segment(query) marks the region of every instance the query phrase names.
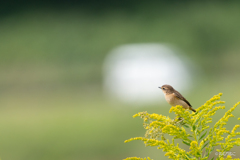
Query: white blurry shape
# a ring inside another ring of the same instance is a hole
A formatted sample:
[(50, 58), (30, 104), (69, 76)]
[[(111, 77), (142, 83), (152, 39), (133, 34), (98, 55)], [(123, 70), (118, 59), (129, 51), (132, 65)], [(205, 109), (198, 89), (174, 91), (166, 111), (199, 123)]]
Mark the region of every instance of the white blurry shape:
[(131, 103), (135, 103), (144, 105), (154, 103), (164, 97), (162, 91), (157, 87), (167, 84), (172, 85), (176, 89), (180, 91), (184, 89), (189, 89), (191, 81), (190, 72), (188, 71), (186, 62), (181, 59), (176, 54), (173, 49), (165, 45), (155, 44), (133, 44), (131, 45), (126, 45), (119, 47), (111, 52), (107, 57), (104, 64), (104, 88), (107, 94), (111, 97), (115, 97), (125, 102)]

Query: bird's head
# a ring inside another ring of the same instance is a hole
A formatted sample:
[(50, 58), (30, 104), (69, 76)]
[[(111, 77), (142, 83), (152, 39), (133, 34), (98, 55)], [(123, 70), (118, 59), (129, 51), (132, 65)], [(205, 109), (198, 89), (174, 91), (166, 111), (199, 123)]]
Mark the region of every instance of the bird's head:
[(158, 88), (162, 89), (163, 93), (166, 94), (170, 94), (174, 92), (174, 88), (170, 85), (163, 85), (163, 86)]

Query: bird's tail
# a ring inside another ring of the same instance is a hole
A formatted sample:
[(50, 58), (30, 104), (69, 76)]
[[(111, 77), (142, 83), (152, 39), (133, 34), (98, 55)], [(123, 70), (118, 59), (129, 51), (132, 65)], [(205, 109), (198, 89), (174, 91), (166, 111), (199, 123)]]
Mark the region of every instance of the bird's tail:
[(196, 110), (191, 107), (190, 106), (190, 110), (193, 110), (191, 111), (196, 112)]

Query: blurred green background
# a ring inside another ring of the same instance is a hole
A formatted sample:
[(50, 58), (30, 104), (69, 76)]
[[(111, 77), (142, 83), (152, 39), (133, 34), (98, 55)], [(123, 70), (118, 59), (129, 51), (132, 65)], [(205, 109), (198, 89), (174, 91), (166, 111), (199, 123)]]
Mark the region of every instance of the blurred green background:
[[(126, 1), (116, 2), (107, 0), (99, 1), (51, 1), (14, 1), (4, 2), (0, 7), (0, 89), (0, 159), (19, 160), (33, 159), (38, 160), (75, 160), (79, 159), (98, 160), (114, 160), (121, 159), (131, 156), (144, 157), (149, 156), (155, 159), (164, 159), (162, 151), (155, 148), (146, 148), (142, 142), (134, 142), (123, 144), (124, 140), (134, 137), (145, 135), (141, 119), (133, 119), (132, 115), (141, 111), (145, 111), (159, 113), (173, 117), (174, 115), (168, 113), (169, 106), (160, 109), (160, 103), (140, 108), (118, 102), (109, 102), (102, 90), (102, 65), (105, 57), (113, 48), (121, 45), (135, 43), (165, 43), (174, 45), (182, 51), (193, 62), (201, 67), (204, 73), (195, 84), (194, 88), (188, 93), (187, 98), (196, 109), (215, 94), (223, 92), (222, 99), (226, 101), (226, 108), (233, 106), (240, 98), (240, 29), (240, 2), (234, 1), (205, 1), (199, 2), (193, 1), (147, 1)], [(240, 113), (238, 108), (234, 114), (239, 117)], [(232, 120), (230, 128), (237, 122)]]

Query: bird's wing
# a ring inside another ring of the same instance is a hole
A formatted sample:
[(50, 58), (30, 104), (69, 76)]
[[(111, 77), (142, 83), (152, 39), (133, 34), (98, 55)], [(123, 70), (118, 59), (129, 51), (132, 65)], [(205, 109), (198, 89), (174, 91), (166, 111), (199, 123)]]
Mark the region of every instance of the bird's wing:
[(187, 103), (190, 107), (192, 107), (190, 103), (177, 91), (175, 91), (174, 94), (176, 97), (182, 100)]

